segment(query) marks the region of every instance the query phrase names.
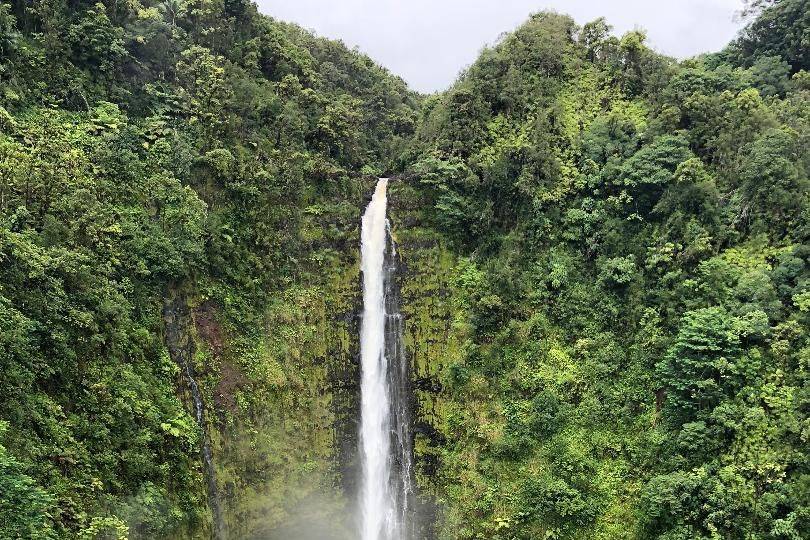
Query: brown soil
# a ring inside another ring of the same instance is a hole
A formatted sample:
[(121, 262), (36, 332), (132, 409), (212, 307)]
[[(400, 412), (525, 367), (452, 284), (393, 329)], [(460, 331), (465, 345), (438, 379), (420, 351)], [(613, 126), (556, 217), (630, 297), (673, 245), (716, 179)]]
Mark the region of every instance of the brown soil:
[(197, 334), (209, 347), (215, 359), (220, 359), (222, 356), (224, 345), (221, 326), (216, 318), (216, 309), (212, 302), (206, 301), (194, 310), (194, 318)]
[(248, 381), (238, 368), (231, 362), (224, 358), (225, 341), (222, 328), (216, 317), (216, 308), (212, 302), (205, 302), (194, 311), (194, 318), (197, 334), (207, 345), (214, 359), (220, 365), (218, 382), (214, 390), (214, 401), (217, 410), (222, 411), (227, 410), (233, 412), (237, 407), (235, 393)]

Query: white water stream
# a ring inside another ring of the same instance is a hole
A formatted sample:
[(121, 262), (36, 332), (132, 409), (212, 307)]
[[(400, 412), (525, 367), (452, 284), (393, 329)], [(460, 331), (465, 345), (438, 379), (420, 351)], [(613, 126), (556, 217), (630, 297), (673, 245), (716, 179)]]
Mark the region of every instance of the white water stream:
[(401, 317), (390, 283), (395, 268), (393, 239), (389, 244), (389, 225), (386, 217), (387, 201), (387, 179), (381, 178), (378, 182), (373, 197), (362, 218), (361, 237), (361, 263), (363, 279), (363, 315), (360, 333), (362, 378), (361, 383), (361, 432), (362, 486), (360, 496), (360, 535), (362, 540), (404, 540), (409, 537), (405, 523), (410, 492), (411, 459), (409, 419), (403, 372), (405, 361), (401, 352)]

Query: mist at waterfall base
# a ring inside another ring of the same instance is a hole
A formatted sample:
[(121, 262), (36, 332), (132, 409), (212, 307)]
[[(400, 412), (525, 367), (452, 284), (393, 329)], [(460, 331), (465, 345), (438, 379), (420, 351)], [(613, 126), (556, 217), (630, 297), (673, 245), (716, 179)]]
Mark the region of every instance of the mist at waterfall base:
[(360, 540), (407, 540), (413, 537), (409, 520), (412, 491), (412, 443), (408, 385), (410, 378), (402, 344), (402, 317), (399, 307), (399, 296), (395, 281), (396, 273), (396, 250), (387, 216), (387, 179), (381, 178), (377, 183), (374, 194), (362, 218), (361, 235), (361, 265), (363, 280), (363, 314), (360, 336), (361, 366), (361, 427), (360, 432), (361, 486), (359, 501)]
[[(357, 540), (358, 536), (353, 517), (341, 519), (342, 509), (342, 502), (329, 494), (325, 495), (311, 494), (287, 510), (289, 516), (282, 526), (263, 531), (256, 531), (248, 540)], [(346, 508), (346, 513), (351, 513), (352, 509)]]

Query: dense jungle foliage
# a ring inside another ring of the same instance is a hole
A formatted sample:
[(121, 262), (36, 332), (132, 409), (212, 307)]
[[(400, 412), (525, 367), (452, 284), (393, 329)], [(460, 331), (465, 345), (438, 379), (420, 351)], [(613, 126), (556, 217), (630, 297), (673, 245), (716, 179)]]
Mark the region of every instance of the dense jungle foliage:
[(432, 204), (434, 226), (449, 236), (461, 257), (453, 281), (456, 326), (465, 338), (459, 358), (442, 373), (448, 403), (435, 456), (441, 464), (434, 484), (445, 509), (444, 538), (531, 539), (547, 538), (796, 539), (810, 537), (810, 405), (808, 324), (810, 320), (810, 72), (810, 1), (786, 0), (752, 5), (758, 15), (725, 50), (677, 63), (650, 50), (639, 30), (615, 38), (602, 18), (579, 28), (568, 16), (542, 12), (482, 54), (446, 94), (429, 97), (406, 161)]
[[(398, 237), (434, 242), (450, 277), (433, 300), (448, 312), (449, 332), (420, 338), (453, 343), (453, 352), (432, 367), (437, 380), (423, 386), (436, 402), (432, 427), (417, 429), (421, 490), (438, 502), (436, 536), (445, 539), (662, 539), (797, 540), (810, 537), (810, 241), (810, 0), (751, 1), (746, 28), (724, 50), (679, 62), (650, 50), (640, 30), (616, 38), (603, 18), (580, 27), (567, 16), (543, 11), (487, 49), (446, 93), (420, 97), (361, 53), (262, 15), (246, 0), (4, 0), (0, 5), (0, 539), (204, 538), (211, 535), (211, 507), (199, 447), (210, 438), (233, 538), (292, 538), (255, 527), (285, 521), (284, 501), (319, 492), (306, 478), (331, 483), (335, 445), (322, 368), (334, 349), (351, 356), (351, 323), (334, 333), (327, 322), (353, 310), (359, 213), (372, 176), (395, 170), (392, 191), (418, 207), (413, 222), (393, 223)], [(165, 314), (178, 297), (194, 311), (192, 356), (206, 403), (208, 432), (197, 422)]]
[[(258, 14), (254, 4), (237, 0), (95, 2), (14, 0), (0, 4), (0, 538), (119, 538), (162, 538), (199, 537), (209, 518), (199, 453), (201, 431), (177, 390), (187, 387), (164, 342), (163, 300), (183, 294), (217, 306), (234, 339), (261, 327), (273, 293), (300, 285), (305, 272), (318, 272), (320, 260), (312, 261), (304, 233), (315, 215), (346, 212), (340, 205), (319, 205), (319, 201), (345, 198), (359, 176), (381, 170), (415, 129), (416, 100), (402, 81), (340, 43), (317, 38), (302, 29)], [(262, 401), (274, 375), (247, 373), (253, 400)]]

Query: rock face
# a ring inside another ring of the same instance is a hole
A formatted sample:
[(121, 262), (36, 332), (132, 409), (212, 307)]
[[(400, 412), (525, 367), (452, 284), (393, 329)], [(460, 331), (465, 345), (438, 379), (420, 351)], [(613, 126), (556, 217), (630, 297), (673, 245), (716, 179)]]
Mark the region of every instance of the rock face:
[(359, 265), (359, 225), (365, 190), (355, 187), (310, 210), (301, 233), (309, 246), (300, 263), (303, 272), (282, 289), (270, 295), (266, 308), (248, 327), (231, 327), (226, 313), (229, 307), (210, 303), (199, 288), (189, 287), (187, 315), (176, 321), (167, 319), (167, 328), (183, 328), (182, 335), (190, 342), (186, 356), (197, 377), (210, 437), (216, 488), (220, 495), (222, 513), (230, 538), (293, 539), (351, 539), (356, 529), (354, 519), (359, 477), (358, 447), (360, 390), (359, 333), (362, 304)]
[(172, 288), (164, 301), (163, 316), (165, 327), (165, 339), (168, 352), (173, 361), (177, 364), (185, 393), (201, 433), (200, 450), (207, 490), (208, 504), (212, 517), (211, 536), (216, 540), (225, 540), (227, 536), (227, 527), (223, 515), (219, 488), (217, 483), (205, 403), (203, 401), (193, 362), (196, 346), (192, 331), (194, 326), (186, 295)]
[[(303, 234), (312, 240), (305, 273), (292, 286), (274, 296), (253, 329), (229, 328), (222, 308), (192, 294), (188, 299), (191, 313), (184, 319), (188, 338), (195, 341), (189, 355), (206, 409), (213, 456), (213, 468), (225, 523), (231, 538), (294, 539), (300, 538), (355, 539), (360, 467), (358, 449), (360, 426), (360, 322), (362, 311), (362, 284), (360, 272), (360, 218), (374, 188), (370, 179), (352, 194), (342, 194), (342, 201), (313, 213)], [(389, 322), (387, 333), (402, 335), (400, 340), (390, 339), (389, 355), (402, 359), (393, 384), (402, 393), (404, 441), (413, 448), (416, 493), (407, 506), (412, 509), (415, 538), (434, 538), (437, 515), (435, 475), (438, 469), (444, 429), (441, 372), (459, 353), (459, 338), (453, 333), (451, 275), (456, 260), (423, 218), (418, 194), (405, 180), (392, 180), (389, 185), (390, 234), (397, 247), (387, 249), (387, 298), (400, 306), (401, 317)]]
[(398, 262), (397, 281), (401, 294), (401, 308), (404, 322), (403, 335), (406, 355), (410, 363), (413, 407), (412, 421), (417, 489), (418, 494), (415, 503), (417, 538), (436, 538), (438, 534), (436, 527), (438, 515), (436, 474), (440, 465), (440, 448), (444, 441), (442, 378), (443, 371), (459, 354), (460, 340), (453, 326), (453, 312), (451, 278), (456, 258), (444, 244), (439, 234), (430, 227), (423, 214), (424, 204), (416, 190), (406, 181), (392, 181), (389, 188), (389, 217), (397, 247)]
[(395, 489), (398, 496), (398, 512), (401, 525), (400, 540), (412, 540), (420, 538), (415, 532), (418, 522), (414, 510), (416, 491), (414, 475), (414, 438), (413, 425), (415, 404), (413, 386), (413, 368), (409, 351), (404, 347), (405, 322), (401, 289), (405, 279), (404, 266), (398, 247), (394, 240), (389, 226), (387, 236), (384, 263), (384, 292), (386, 317), (385, 326), (385, 354), (388, 361), (388, 383), (390, 390), (392, 441), (392, 474), (395, 479)]

